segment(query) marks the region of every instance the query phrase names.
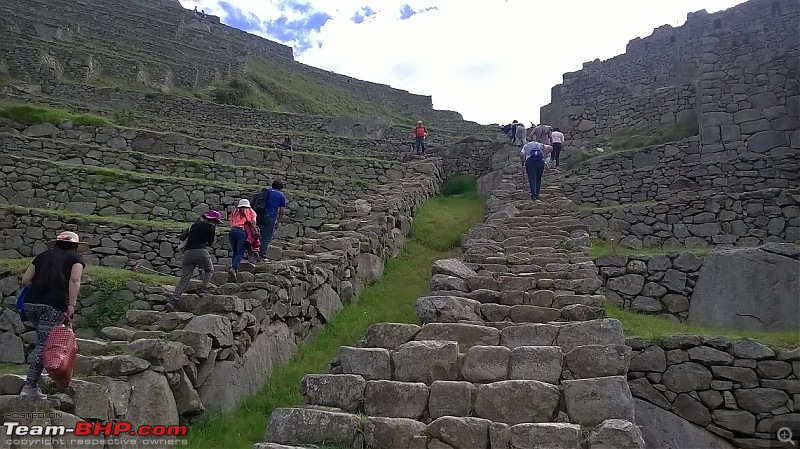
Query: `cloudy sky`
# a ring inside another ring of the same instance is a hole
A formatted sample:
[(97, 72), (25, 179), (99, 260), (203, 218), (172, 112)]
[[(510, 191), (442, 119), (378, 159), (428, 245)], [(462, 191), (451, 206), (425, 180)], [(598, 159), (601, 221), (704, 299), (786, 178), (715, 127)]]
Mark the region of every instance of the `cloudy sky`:
[(204, 9), (206, 13), (220, 16), (223, 23), (292, 46), (297, 61), (357, 78), (386, 84), (418, 94), (432, 95), (435, 109), (458, 110), (466, 119), (484, 123), (506, 123), (514, 119), (526, 122), (538, 122), (539, 107), (549, 103), (551, 87), (561, 82), (563, 73), (579, 70), (586, 61), (609, 58), (624, 53), (628, 40), (650, 35), (653, 29), (665, 24), (678, 26), (684, 23), (687, 13), (704, 9), (711, 13), (740, 4), (741, 0), (354, 0), (180, 0), (184, 7)]

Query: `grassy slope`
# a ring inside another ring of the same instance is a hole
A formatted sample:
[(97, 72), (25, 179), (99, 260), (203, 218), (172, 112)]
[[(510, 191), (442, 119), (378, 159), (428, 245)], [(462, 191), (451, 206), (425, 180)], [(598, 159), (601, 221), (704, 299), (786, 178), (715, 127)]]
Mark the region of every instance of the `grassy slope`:
[(470, 226), (481, 218), (483, 210), (483, 199), (472, 193), (451, 197), (438, 197), (428, 200), (420, 209), (414, 219), (410, 236), (402, 255), (388, 261), (383, 279), (364, 290), (358, 302), (340, 311), (313, 342), (302, 345), (289, 363), (275, 370), (261, 392), (249, 398), (236, 411), (214, 416), (206, 416), (193, 426), (189, 432), (190, 448), (220, 448), (223, 441), (226, 448), (250, 449), (254, 443), (263, 439), (269, 414), (276, 408), (302, 403), (303, 399), (299, 392), (299, 382), (306, 373), (323, 373), (340, 346), (356, 344), (370, 325), (380, 322), (419, 323), (414, 310), (415, 299), (428, 293), (431, 266), (434, 261), (446, 257), (451, 249), (459, 244), (461, 236)]

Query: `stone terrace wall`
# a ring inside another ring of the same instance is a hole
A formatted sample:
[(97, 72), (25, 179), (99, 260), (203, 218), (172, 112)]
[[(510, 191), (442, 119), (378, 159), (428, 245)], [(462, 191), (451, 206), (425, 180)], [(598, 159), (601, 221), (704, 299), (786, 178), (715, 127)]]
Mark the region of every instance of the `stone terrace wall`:
[(667, 200), (655, 203), (631, 204), (606, 208), (585, 209), (578, 212), (582, 221), (588, 224), (591, 232), (607, 239), (614, 238), (623, 246), (632, 248), (655, 247), (702, 246), (720, 244), (734, 244), (738, 246), (756, 246), (765, 242), (783, 242), (796, 243), (800, 241), (800, 192), (795, 189), (767, 189), (759, 191), (736, 194), (702, 194), (686, 191), (676, 193)]
[(663, 341), (655, 342), (630, 338), (625, 342), (633, 349), (628, 376), (631, 393), (636, 397), (669, 411), (734, 443), (738, 447), (772, 447), (778, 428), (787, 425), (797, 431), (797, 413), (800, 407), (800, 349), (775, 351), (754, 340), (744, 340), (734, 343), (727, 337), (704, 337), (685, 335), (666, 336)]
[(695, 137), (678, 142), (650, 147), (594, 158), (569, 171), (564, 183), (565, 193), (578, 203), (589, 203), (604, 206), (654, 200), (664, 200), (682, 190), (738, 193), (773, 188), (784, 188), (797, 187), (800, 176), (800, 152), (773, 157), (758, 153), (759, 148), (751, 148), (749, 153), (742, 148), (734, 158), (717, 160), (720, 153), (712, 153), (707, 145), (701, 148), (699, 138)]
[(663, 317), (683, 321), (687, 318), (692, 294), (702, 262), (701, 258), (690, 252), (676, 253), (652, 255), (604, 255), (593, 261), (599, 270), (604, 286), (604, 293), (606, 298), (622, 308), (645, 314), (657, 314)]
[(502, 168), (503, 162), (513, 157), (508, 150), (508, 146), (504, 143), (482, 138), (469, 137), (447, 146), (437, 147), (431, 152), (442, 158), (443, 170), (445, 178), (460, 174), (467, 174), (481, 177)]
[[(704, 126), (717, 126), (716, 131), (707, 131), (719, 141), (720, 125), (730, 122), (718, 123), (708, 122), (700, 115), (719, 110), (734, 113), (741, 109), (758, 108), (757, 103), (736, 104), (755, 94), (772, 90), (784, 98), (793, 94), (784, 94), (796, 88), (796, 45), (798, 4), (791, 0), (752, 0), (741, 5), (713, 14), (703, 11), (688, 14), (686, 24), (676, 28), (665, 25), (654, 30), (651, 36), (630, 41), (625, 54), (603, 61), (586, 62), (582, 70), (564, 75), (564, 82), (553, 90), (552, 102), (541, 110), (542, 121), (558, 126), (570, 134), (572, 142), (592, 138), (614, 130), (655, 126), (700, 119)], [(766, 111), (774, 119), (787, 110)], [(764, 128), (753, 123), (751, 128)], [(773, 102), (775, 106), (782, 106), (782, 102)]]
[[(29, 159), (6, 156), (2, 169), (4, 176), (0, 184), (0, 202), (51, 210), (64, 209), (75, 212), (105, 216), (118, 216), (150, 220), (171, 220), (182, 221), (195, 219), (197, 215), (209, 209), (217, 209), (226, 216), (240, 198), (249, 198), (256, 189), (248, 185), (213, 183), (207, 181), (185, 178), (160, 177), (130, 172), (106, 172), (101, 170), (55, 163), (40, 159)], [(322, 197), (294, 195), (287, 191), (287, 216), (295, 225), (299, 235), (303, 235), (313, 229), (318, 229), (324, 223), (341, 219), (342, 206), (334, 200)]]

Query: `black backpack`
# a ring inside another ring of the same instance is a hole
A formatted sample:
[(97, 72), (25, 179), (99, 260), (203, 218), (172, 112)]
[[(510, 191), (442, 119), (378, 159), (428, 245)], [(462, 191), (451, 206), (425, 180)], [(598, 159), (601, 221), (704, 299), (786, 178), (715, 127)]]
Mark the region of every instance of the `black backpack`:
[(265, 213), (266, 209), (266, 204), (267, 192), (270, 190), (266, 188), (260, 192), (253, 195), (250, 200), (251, 206), (257, 215), (261, 215)]

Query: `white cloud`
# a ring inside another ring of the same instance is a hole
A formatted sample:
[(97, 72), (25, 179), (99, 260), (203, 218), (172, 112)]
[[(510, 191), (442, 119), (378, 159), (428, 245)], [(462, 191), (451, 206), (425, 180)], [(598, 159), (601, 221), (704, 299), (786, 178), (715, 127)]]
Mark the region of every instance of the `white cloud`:
[[(319, 30), (310, 33), (311, 48), (295, 54), (298, 61), (365, 80), (386, 84), (415, 93), (433, 96), (434, 108), (460, 111), (466, 119), (486, 123), (506, 123), (513, 119), (537, 123), (540, 107), (550, 102), (551, 87), (561, 82), (563, 73), (579, 70), (585, 61), (609, 58), (624, 52), (628, 40), (650, 35), (654, 28), (667, 24), (674, 26), (683, 24), (687, 13), (703, 9), (713, 12), (739, 4), (743, 0), (675, 0), (665, 1), (613, 0), (596, 1), (588, 0), (488, 0), (484, 1), (436, 0), (227, 0), (229, 5), (256, 16), (264, 23), (286, 16), (290, 20), (300, 20), (314, 12), (323, 12), (331, 17)], [(208, 13), (220, 15), (224, 23), (231, 23), (221, 0), (183, 0), (183, 5), (189, 9), (197, 5)], [(352, 22), (353, 15), (367, 6), (376, 12), (359, 23)], [(415, 14), (405, 20), (400, 20), (400, 9), (406, 4), (415, 11), (436, 8)], [(291, 8), (291, 4), (309, 5), (309, 11), (299, 12)], [(294, 39), (285, 39), (284, 44), (298, 45)]]

